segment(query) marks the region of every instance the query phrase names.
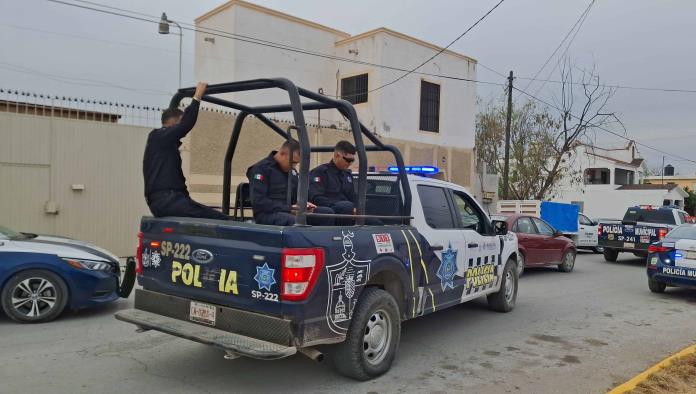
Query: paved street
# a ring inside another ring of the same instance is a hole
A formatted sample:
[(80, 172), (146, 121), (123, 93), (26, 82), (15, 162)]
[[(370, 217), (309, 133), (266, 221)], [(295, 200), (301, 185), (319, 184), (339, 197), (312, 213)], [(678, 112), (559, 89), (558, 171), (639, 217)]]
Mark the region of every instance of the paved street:
[(358, 383), (337, 375), (329, 363), (317, 364), (302, 356), (271, 362), (242, 359), (226, 361), (219, 350), (154, 332), (135, 334), (132, 326), (114, 320), (112, 315), (116, 310), (130, 307), (133, 299), (119, 302), (106, 309), (67, 314), (55, 322), (41, 325), (17, 325), (0, 316), (0, 379), (4, 393), (35, 392), (71, 393), (80, 392), (120, 393), (127, 392), (158, 392), (177, 393), (200, 392), (453, 392), (499, 393), (506, 392), (555, 393), (561, 392), (600, 393), (643, 370), (652, 363), (696, 340), (692, 329), (696, 320), (696, 292), (670, 288), (665, 295), (651, 294), (647, 287), (643, 261), (623, 254), (618, 263), (605, 263), (601, 255), (583, 254), (578, 257), (575, 271), (567, 275), (552, 269), (531, 270), (522, 277), (517, 308), (507, 315), (488, 311), (483, 300), (460, 306), (406, 323), (398, 356), (392, 370), (385, 376), (370, 382)]

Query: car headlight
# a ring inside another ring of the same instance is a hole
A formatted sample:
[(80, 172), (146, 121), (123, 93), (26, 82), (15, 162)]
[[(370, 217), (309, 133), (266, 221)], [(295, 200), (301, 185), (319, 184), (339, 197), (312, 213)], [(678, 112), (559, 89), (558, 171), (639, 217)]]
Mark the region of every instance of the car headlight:
[(104, 262), (87, 260), (81, 259), (67, 258), (63, 258), (64, 261), (73, 267), (78, 269), (82, 269), (104, 271), (108, 271), (112, 269), (112, 265), (108, 263)]

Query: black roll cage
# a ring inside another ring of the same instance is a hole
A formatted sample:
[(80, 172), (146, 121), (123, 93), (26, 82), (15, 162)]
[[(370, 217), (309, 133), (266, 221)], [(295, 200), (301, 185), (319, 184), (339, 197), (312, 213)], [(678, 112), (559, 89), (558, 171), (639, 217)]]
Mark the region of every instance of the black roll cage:
[[(303, 110), (337, 109), (349, 122), (359, 160), (358, 171), (358, 202), (356, 220), (358, 225), (364, 224), (365, 212), (368, 161), (366, 152), (389, 152), (393, 154), (398, 170), (397, 177), (403, 193), (404, 214), (400, 218), (407, 224), (410, 217), (412, 196), (404, 166), (403, 158), (399, 149), (392, 145), (384, 144), (359, 121), (355, 110), (351, 103), (345, 100), (331, 98), (297, 86), (289, 80), (284, 78), (259, 79), (209, 85), (201, 100), (214, 104), (240, 111), (233, 126), (224, 161), (222, 208), (224, 214), (229, 215), (232, 168), (232, 160), (236, 150), (243, 124), (248, 115), (252, 115), (285, 139), (291, 138), (292, 130), (296, 131), (300, 147), (300, 163), (296, 223), (300, 225), (306, 225), (308, 216), (328, 216), (306, 212), (309, 181), (308, 177), (311, 152), (333, 152), (334, 146), (310, 146)], [(288, 93), (290, 104), (251, 107), (213, 96), (219, 94), (267, 89), (282, 89)], [(285, 131), (265, 116), (265, 113), (292, 112), (295, 124)], [(196, 87), (180, 88), (170, 101), (170, 108), (178, 108), (182, 99), (193, 96)], [(363, 135), (373, 144), (364, 146)], [(312, 100), (307, 102), (302, 102), (301, 97)], [(288, 199), (291, 192), (288, 186)]]

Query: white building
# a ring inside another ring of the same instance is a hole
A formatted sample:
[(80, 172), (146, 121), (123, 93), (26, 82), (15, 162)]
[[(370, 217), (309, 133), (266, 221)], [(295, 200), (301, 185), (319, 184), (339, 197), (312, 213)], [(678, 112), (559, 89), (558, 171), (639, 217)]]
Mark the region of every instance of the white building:
[[(371, 130), (381, 136), (407, 141), (473, 150), (475, 133), (476, 83), (442, 78), (433, 75), (447, 75), (470, 79), (476, 79), (476, 60), (448, 49), (414, 73), (389, 86), (379, 88), (401, 76), (405, 72), (374, 66), (379, 65), (411, 70), (443, 48), (383, 27), (353, 36), (326, 26), (243, 1), (233, 0), (195, 19), (197, 28), (204, 31), (196, 33), (196, 79), (217, 83), (268, 77), (284, 77), (307, 89), (333, 96), (341, 96), (354, 103), (360, 119)], [(266, 92), (236, 93), (237, 98), (250, 105), (284, 103), (288, 100), (281, 91), (271, 95)], [(321, 125), (342, 124), (343, 118), (335, 111), (321, 111)], [(242, 40), (263, 40), (313, 53), (317, 56), (247, 42)], [(211, 29), (234, 34), (240, 41), (208, 33)], [(306, 113), (308, 123), (317, 123), (317, 114)], [(332, 56), (351, 59), (362, 63), (353, 63), (325, 57)], [(278, 118), (288, 118), (289, 114), (276, 114)], [(349, 7), (348, 3), (337, 6)]]
[(562, 202), (571, 202), (580, 205), (582, 211), (590, 217), (601, 218), (621, 218), (628, 207), (639, 205), (675, 205), (683, 207), (683, 202), (686, 192), (675, 184), (663, 185), (642, 185), (645, 173), (645, 165), (635, 144), (632, 140), (625, 147), (614, 149), (607, 149), (580, 143), (576, 145), (566, 163), (570, 168), (570, 174), (561, 181), (551, 200)]

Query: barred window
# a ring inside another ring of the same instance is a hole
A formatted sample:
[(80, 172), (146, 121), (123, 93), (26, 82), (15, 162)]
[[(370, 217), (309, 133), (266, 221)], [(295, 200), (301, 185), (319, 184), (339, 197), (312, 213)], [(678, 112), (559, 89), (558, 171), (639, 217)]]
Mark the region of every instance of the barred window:
[(341, 98), (348, 101), (353, 104), (363, 103), (368, 101), (368, 73), (341, 79)]
[(424, 81), (421, 81), (420, 108), (420, 125), (419, 129), (424, 131), (439, 132), (440, 91), (440, 85)]

